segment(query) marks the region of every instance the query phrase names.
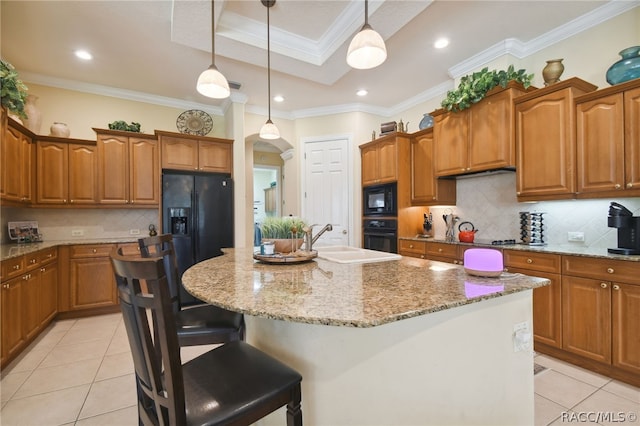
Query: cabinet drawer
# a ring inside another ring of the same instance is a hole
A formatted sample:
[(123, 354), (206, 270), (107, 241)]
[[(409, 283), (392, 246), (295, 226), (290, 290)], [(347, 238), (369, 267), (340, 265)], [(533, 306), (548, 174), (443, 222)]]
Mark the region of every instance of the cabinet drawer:
[(37, 253), (39, 263), (42, 264), (52, 261), (57, 259), (57, 247), (53, 247), (51, 248), (42, 250)]
[(6, 280), (19, 275), (25, 270), (25, 263), (24, 256), (19, 256), (21, 257), (12, 258), (2, 262), (2, 279)]
[(40, 261), (39, 259), (38, 252), (34, 252), (34, 253), (27, 254), (24, 256), (25, 270), (29, 270), (33, 269), (38, 266)]
[(562, 256), (562, 274), (610, 281), (616, 281), (635, 284), (640, 284), (640, 263), (638, 262), (574, 256)]
[(525, 251), (509, 250), (504, 250), (504, 265), (507, 267), (521, 268), (530, 270), (554, 273), (560, 273), (561, 269), (561, 256), (556, 254), (541, 253)]
[(448, 257), (456, 259), (458, 255), (458, 245), (454, 244), (438, 243), (430, 243), (426, 244), (427, 254), (431, 255), (444, 257)]
[(118, 248), (122, 250), (122, 254), (126, 256), (140, 256), (140, 248), (138, 243), (120, 243), (122, 244), (118, 244)]
[(71, 252), (70, 257), (73, 258), (101, 257), (108, 257), (110, 253), (115, 246), (114, 244), (99, 244), (95, 245), (78, 245), (72, 246), (70, 252)]
[(399, 240), (399, 252), (405, 252), (413, 254), (422, 255), (426, 254), (425, 242), (421, 241)]

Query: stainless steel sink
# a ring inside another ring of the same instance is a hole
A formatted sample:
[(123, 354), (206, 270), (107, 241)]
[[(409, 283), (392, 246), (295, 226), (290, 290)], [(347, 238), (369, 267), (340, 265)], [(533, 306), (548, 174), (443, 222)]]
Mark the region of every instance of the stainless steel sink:
[(347, 246), (328, 246), (324, 247), (315, 247), (315, 249), (318, 253), (318, 257), (330, 261), (338, 263), (366, 263), (381, 262), (400, 259), (400, 255), (394, 253), (390, 253)]

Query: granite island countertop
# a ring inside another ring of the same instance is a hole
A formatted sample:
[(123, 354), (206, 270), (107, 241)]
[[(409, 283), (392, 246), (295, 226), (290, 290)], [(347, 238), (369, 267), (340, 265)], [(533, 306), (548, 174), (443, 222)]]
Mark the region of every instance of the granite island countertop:
[(517, 274), (503, 273), (499, 278), (484, 278), (467, 275), (462, 266), (407, 257), (392, 261), (358, 264), (340, 264), (317, 258), (309, 262), (296, 264), (264, 264), (253, 259), (253, 248), (223, 249), (224, 255), (198, 263), (187, 270), (182, 279), (184, 287), (195, 296), (212, 304), (249, 315), (292, 322), (353, 327), (372, 327), (528, 290), (550, 284), (549, 280)]

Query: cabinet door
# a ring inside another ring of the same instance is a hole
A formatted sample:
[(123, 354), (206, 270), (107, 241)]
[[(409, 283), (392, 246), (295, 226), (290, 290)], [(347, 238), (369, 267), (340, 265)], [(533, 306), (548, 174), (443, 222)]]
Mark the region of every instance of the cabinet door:
[(377, 169), (378, 165), (378, 149), (374, 146), (369, 146), (361, 149), (362, 185), (365, 186), (370, 185), (378, 183), (378, 173)]
[(562, 295), (563, 311), (562, 315), (563, 335), (563, 348), (568, 351), (607, 364), (611, 364), (611, 296), (610, 283), (593, 279), (568, 276), (562, 276)]
[(43, 266), (39, 269), (39, 308), (40, 308), (38, 317), (40, 321), (40, 326), (46, 326), (54, 317), (57, 313), (57, 308), (58, 302), (57, 298), (58, 292), (58, 270), (57, 263), (50, 263)]
[(165, 169), (190, 170), (191, 171), (198, 170), (198, 144), (196, 140), (184, 139), (166, 136), (161, 136), (161, 146), (162, 168)]
[(385, 182), (392, 182), (397, 181), (397, 143), (395, 139), (390, 139), (380, 143), (377, 148), (378, 150), (378, 181), (382, 183)]
[(568, 88), (516, 104), (516, 191), (518, 196), (552, 196), (556, 198), (571, 198), (575, 190), (575, 150), (573, 132), (574, 121), (572, 111), (573, 105), (568, 98)]
[(629, 90), (624, 93), (625, 113), (625, 187), (628, 189), (636, 189), (640, 188), (640, 88)]
[(71, 310), (76, 310), (106, 306), (112, 306), (117, 304), (116, 286), (113, 272), (109, 257), (96, 257), (94, 258), (78, 258), (70, 260), (70, 269), (69, 273), (71, 296), (70, 306)]
[(22, 283), (23, 283), (22, 277), (19, 277), (2, 284), (1, 301), (1, 348), (3, 360), (11, 356), (19, 350), (25, 340), (23, 332), (23, 316), (22, 311), (19, 307), (23, 305)]
[(204, 141), (198, 141), (198, 166), (200, 171), (206, 172), (227, 173), (231, 173), (232, 169), (232, 145), (223, 143)]
[(28, 273), (23, 276), (22, 290), (23, 296), (21, 308), (24, 321), (23, 324), (24, 327), (23, 332), (25, 339), (30, 340), (37, 332), (41, 323), (39, 316), (40, 312), (39, 276), (39, 272), (37, 269)]
[(598, 192), (619, 189), (623, 189), (625, 180), (624, 171), (624, 128), (623, 93), (618, 93), (591, 101), (576, 104), (577, 192)]
[(434, 142), (433, 132), (431, 132), (411, 140), (410, 147), (411, 185), (411, 204), (425, 203), (429, 203), (436, 200), (436, 178), (434, 174), (433, 161), (433, 140)]
[(7, 127), (7, 131), (3, 136), (3, 151), (2, 170), (4, 186), (4, 199), (26, 203), (30, 203), (33, 198), (33, 173), (35, 152), (32, 147), (31, 139), (17, 130), (11, 127)]
[(100, 204), (127, 204), (129, 200), (129, 179), (128, 152), (128, 138), (119, 136), (107, 135), (98, 135), (97, 145), (98, 153), (98, 195)]
[(159, 172), (158, 145), (157, 140), (137, 138), (130, 138), (129, 144), (130, 186), (130, 203), (138, 205), (158, 205), (159, 201), (159, 191), (160, 179)]
[(479, 171), (505, 167), (515, 167), (515, 146), (513, 136), (513, 89), (507, 89), (487, 97), (469, 109), (469, 131), (468, 166), (471, 171)]
[(96, 204), (98, 200), (98, 173), (97, 146), (91, 145), (69, 144), (69, 179), (68, 183), (70, 204)]
[(69, 199), (68, 185), (69, 179), (68, 144), (51, 142), (38, 142), (36, 145), (36, 171), (36, 199), (38, 204), (66, 204)]
[(612, 333), (613, 347), (613, 365), (630, 371), (636, 374), (640, 374), (640, 286), (636, 285), (614, 283), (612, 289), (613, 323)]
[(434, 149), (435, 167), (435, 172), (436, 176), (458, 175), (469, 171), (468, 160), (468, 156), (469, 110), (465, 110), (460, 112), (450, 112), (435, 117), (434, 133), (435, 145)]

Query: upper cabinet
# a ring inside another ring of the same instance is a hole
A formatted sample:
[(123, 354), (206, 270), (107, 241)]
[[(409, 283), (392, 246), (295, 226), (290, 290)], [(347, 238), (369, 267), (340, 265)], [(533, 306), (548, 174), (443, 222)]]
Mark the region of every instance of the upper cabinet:
[(434, 151), (434, 143), (433, 128), (428, 128), (412, 134), (410, 142), (411, 192), (411, 205), (417, 205), (456, 204), (456, 181), (451, 178), (437, 178), (435, 174), (433, 161)]
[(100, 204), (111, 205), (127, 205), (133, 207), (144, 207), (157, 206), (159, 202), (159, 192), (160, 180), (158, 143), (154, 135), (149, 135), (118, 131), (94, 129), (97, 133), (98, 165), (98, 195)]
[(156, 131), (161, 147), (162, 169), (185, 170), (218, 173), (232, 173), (233, 155), (233, 141), (225, 139), (196, 136), (159, 131)]
[(596, 90), (596, 86), (577, 78), (572, 78), (515, 98), (515, 131), (517, 160), (516, 169), (516, 191), (519, 201), (529, 201), (574, 198), (576, 190), (575, 115), (574, 97)]
[(362, 185), (364, 186), (397, 181), (398, 176), (397, 167), (397, 147), (396, 134), (382, 137), (372, 142), (360, 146), (361, 151), (362, 171)]
[(640, 195), (640, 125), (640, 79), (628, 82), (581, 96), (576, 99), (577, 192), (579, 198), (604, 197), (627, 197)]
[(36, 144), (36, 204), (77, 205), (94, 205), (98, 202), (97, 188), (98, 176), (97, 165), (97, 151), (95, 142), (86, 141), (82, 143), (70, 143), (47, 137), (39, 137)]
[(2, 128), (3, 132), (0, 144), (1, 168), (0, 183), (0, 195), (3, 201), (13, 204), (31, 204), (33, 200), (34, 188), (34, 175), (35, 151), (29, 131), (21, 125), (6, 116), (6, 112), (3, 108), (2, 119), (3, 123)]
[(434, 152), (435, 176), (452, 176), (503, 168), (511, 168), (515, 166), (515, 150), (513, 134), (514, 118), (513, 99), (526, 91), (521, 85), (511, 82), (506, 88), (498, 87), (488, 92), (485, 98), (468, 109), (458, 112), (447, 112), (440, 110), (433, 113), (435, 121), (434, 129), (435, 147)]

